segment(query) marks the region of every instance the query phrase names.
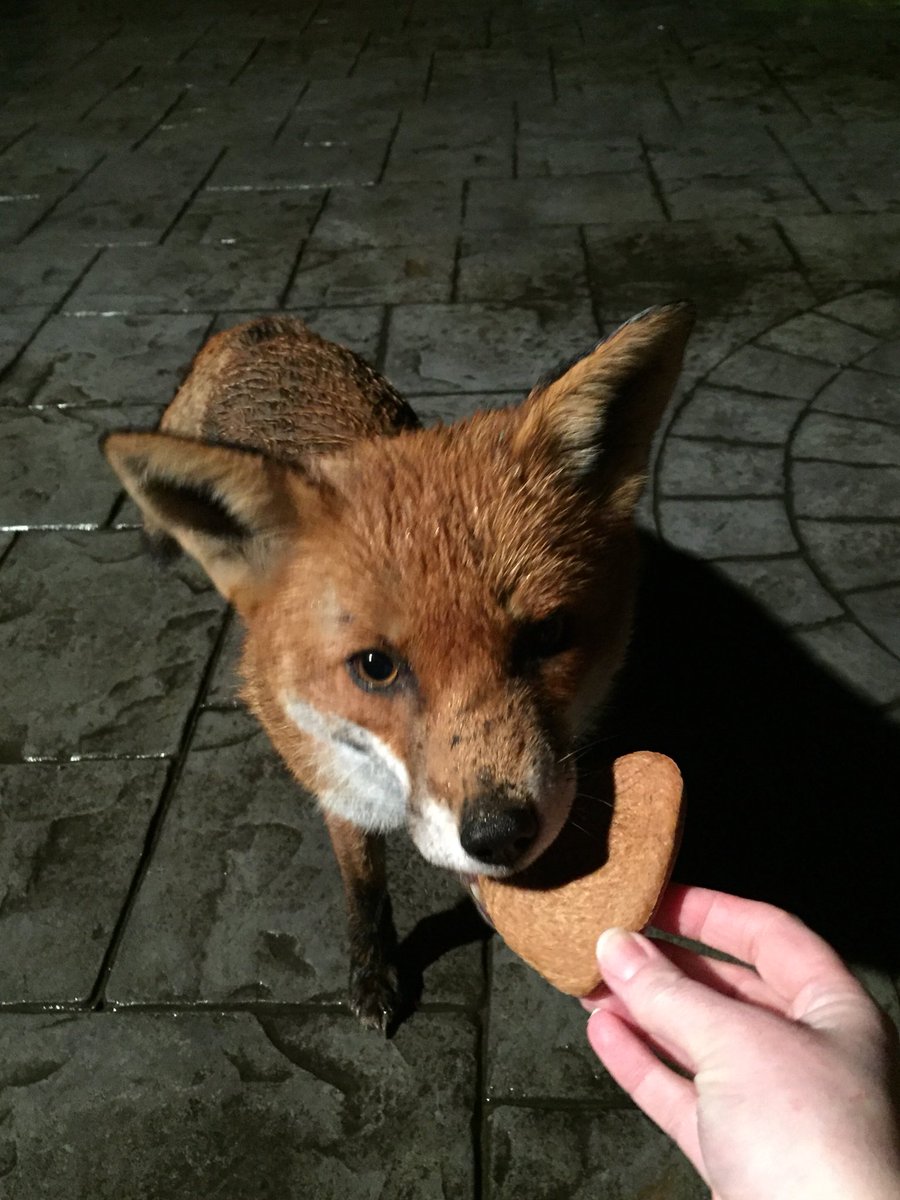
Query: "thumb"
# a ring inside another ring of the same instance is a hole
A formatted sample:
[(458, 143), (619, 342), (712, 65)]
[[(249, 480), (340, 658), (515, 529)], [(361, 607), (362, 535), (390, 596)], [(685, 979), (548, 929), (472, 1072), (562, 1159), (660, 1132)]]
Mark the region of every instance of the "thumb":
[(604, 982), (626, 1007), (631, 1021), (662, 1046), (670, 1048), (684, 1064), (696, 1072), (718, 1041), (715, 1032), (727, 1024), (733, 1033), (736, 1020), (742, 1025), (753, 1017), (746, 1006), (687, 976), (645, 936), (614, 927), (605, 931), (598, 940), (597, 955)]

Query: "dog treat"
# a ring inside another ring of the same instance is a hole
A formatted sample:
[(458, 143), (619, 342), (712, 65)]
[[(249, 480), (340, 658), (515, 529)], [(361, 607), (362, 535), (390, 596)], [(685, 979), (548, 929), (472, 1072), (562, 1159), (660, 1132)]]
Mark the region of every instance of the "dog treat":
[(638, 931), (650, 921), (666, 883), (678, 848), (682, 794), (681, 774), (672, 759), (654, 752), (635, 752), (614, 761), (605, 789), (592, 787), (592, 797), (578, 796), (567, 824), (546, 853), (529, 868), (506, 881), (480, 876), (474, 890), (475, 897), (510, 948), (559, 990), (577, 996), (588, 994), (602, 979), (594, 952), (597, 938), (606, 927), (619, 926)]

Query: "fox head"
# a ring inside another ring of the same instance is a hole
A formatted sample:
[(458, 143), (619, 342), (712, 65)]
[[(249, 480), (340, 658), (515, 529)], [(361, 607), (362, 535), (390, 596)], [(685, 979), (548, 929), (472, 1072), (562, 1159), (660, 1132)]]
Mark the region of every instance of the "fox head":
[(200, 562), (223, 595), (235, 604), (245, 623), (244, 697), (301, 783), (313, 791), (325, 810), (371, 832), (406, 826), (419, 851), (435, 864), (464, 873), (501, 876), (527, 865), (551, 843), (567, 817), (578, 784), (574, 751), (608, 693), (628, 640), (636, 567), (633, 512), (644, 482), (653, 434), (676, 381), (693, 318), (687, 305), (671, 305), (640, 314), (556, 377), (539, 382), (520, 405), (442, 427), (367, 439), (289, 467), (256, 453), (159, 433), (115, 433), (105, 439), (105, 454), (144, 514), (149, 530), (166, 532)]

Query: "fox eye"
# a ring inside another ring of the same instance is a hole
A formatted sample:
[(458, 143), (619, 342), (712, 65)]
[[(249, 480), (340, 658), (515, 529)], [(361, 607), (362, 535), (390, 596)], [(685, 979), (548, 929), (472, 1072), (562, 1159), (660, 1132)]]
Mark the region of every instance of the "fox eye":
[(392, 688), (400, 678), (402, 665), (398, 659), (388, 652), (373, 648), (361, 651), (348, 658), (347, 663), (351, 676), (360, 688), (367, 691), (386, 691)]
[(551, 658), (569, 649), (574, 642), (574, 623), (571, 615), (566, 609), (559, 609), (543, 618), (526, 625), (520, 630), (516, 643), (516, 656), (523, 662), (532, 662)]

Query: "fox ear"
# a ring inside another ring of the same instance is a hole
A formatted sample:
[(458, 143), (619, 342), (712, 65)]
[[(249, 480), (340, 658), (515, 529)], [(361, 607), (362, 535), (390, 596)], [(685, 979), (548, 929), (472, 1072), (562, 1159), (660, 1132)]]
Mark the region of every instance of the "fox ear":
[(631, 512), (642, 491), (653, 436), (675, 385), (694, 318), (693, 306), (684, 302), (649, 309), (630, 320), (556, 378), (536, 385), (522, 407), (523, 420), (516, 438), (517, 450), (527, 458), (536, 454), (567, 473), (571, 479), (598, 486), (604, 499), (613, 503), (623, 516)]
[(201, 564), (219, 591), (244, 611), (253, 607), (255, 590), (279, 559), (292, 526), (296, 526), (295, 490), (288, 469), (258, 454), (211, 445), (163, 433), (118, 432), (107, 435), (102, 442), (102, 451), (143, 514), (148, 534), (167, 533)]

